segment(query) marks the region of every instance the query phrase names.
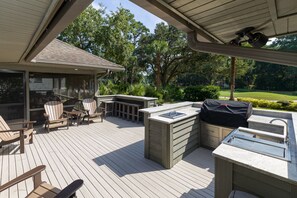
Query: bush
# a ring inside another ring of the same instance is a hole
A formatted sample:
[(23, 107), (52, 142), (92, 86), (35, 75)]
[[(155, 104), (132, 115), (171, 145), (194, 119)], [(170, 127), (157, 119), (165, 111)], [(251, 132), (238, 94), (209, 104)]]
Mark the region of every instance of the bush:
[(116, 85), (114, 85), (112, 81), (108, 80), (110, 81), (107, 81), (107, 83), (100, 83), (99, 89), (100, 95), (109, 95), (116, 94), (117, 92)]
[(203, 101), (206, 99), (218, 99), (219, 97), (219, 93), (220, 89), (218, 86), (214, 86), (210, 85), (208, 86), (191, 86), (184, 89), (184, 100), (193, 101)]
[(172, 86), (168, 86), (162, 91), (163, 95), (165, 101), (171, 102), (175, 101), (179, 101), (183, 100), (184, 96), (184, 90), (177, 86), (171, 85)]
[(220, 87), (211, 85), (207, 85), (209, 86), (203, 86), (201, 91), (202, 93), (202, 100), (209, 99), (219, 99), (220, 93)]
[(114, 84), (112, 88), (113, 89), (113, 93), (116, 94), (128, 94), (129, 84), (123, 83), (121, 83), (116, 85)]
[(281, 104), (283, 106), (289, 106), (290, 104), (291, 102), (292, 104), (292, 101), (282, 100), (281, 101), (277, 101), (277, 103)]
[(128, 95), (143, 96), (145, 95), (145, 86), (142, 84), (134, 84), (136, 85), (131, 85), (129, 86), (127, 91)]
[(147, 86), (145, 88), (145, 96), (148, 97), (154, 97), (158, 98), (157, 104), (159, 104), (159, 105), (164, 103), (163, 96), (163, 94), (159, 92), (156, 88), (157, 87)]
[(252, 103), (253, 107), (257, 107), (264, 108), (280, 110), (295, 111), (297, 111), (297, 104), (296, 102), (288, 101), (281, 101), (275, 102), (267, 100), (265, 100), (261, 99), (261, 100), (250, 98), (238, 98), (237, 100), (239, 101), (248, 102)]

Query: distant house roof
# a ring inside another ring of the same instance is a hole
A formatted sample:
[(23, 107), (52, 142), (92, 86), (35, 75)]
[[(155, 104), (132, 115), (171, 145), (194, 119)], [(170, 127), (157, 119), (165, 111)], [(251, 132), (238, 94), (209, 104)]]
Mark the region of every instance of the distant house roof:
[(54, 64), (74, 66), (99, 69), (109, 69), (113, 71), (119, 71), (124, 70), (124, 67), (104, 59), (98, 56), (92, 54), (76, 47), (66, 43), (57, 39), (55, 39), (45, 47), (31, 62), (35, 63)]

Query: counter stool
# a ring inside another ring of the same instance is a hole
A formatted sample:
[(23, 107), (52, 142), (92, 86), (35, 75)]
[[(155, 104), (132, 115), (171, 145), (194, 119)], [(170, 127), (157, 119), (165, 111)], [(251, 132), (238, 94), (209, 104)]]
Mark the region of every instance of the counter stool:
[(104, 110), (105, 108), (104, 114), (105, 119), (107, 117), (105, 116), (109, 113), (111, 113), (112, 117), (114, 115), (114, 111), (115, 101), (109, 100), (105, 101), (102, 101), (103, 104), (104, 102)]

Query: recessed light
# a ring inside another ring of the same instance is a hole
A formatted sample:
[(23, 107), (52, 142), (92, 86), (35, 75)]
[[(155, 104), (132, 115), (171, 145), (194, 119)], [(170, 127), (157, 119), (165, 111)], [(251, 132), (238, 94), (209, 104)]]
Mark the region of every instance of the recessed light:
[(73, 70), (77, 71), (79, 69), (76, 68)]

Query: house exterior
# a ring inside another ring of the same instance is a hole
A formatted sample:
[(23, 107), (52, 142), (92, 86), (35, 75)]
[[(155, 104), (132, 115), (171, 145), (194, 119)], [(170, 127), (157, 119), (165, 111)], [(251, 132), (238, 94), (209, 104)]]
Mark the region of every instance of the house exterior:
[(63, 101), (65, 106), (72, 107), (76, 100), (88, 97), (93, 97), (97, 88), (97, 78), (111, 71), (114, 72), (125, 70), (123, 67), (56, 39), (54, 38), (92, 2), (90, 1), (30, 1), (1, 1), (0, 6), (2, 10), (0, 14), (0, 18), (3, 19), (0, 32), (0, 114), (7, 120), (21, 119), (42, 120), (43, 108), (43, 104), (49, 100), (56, 99)]

